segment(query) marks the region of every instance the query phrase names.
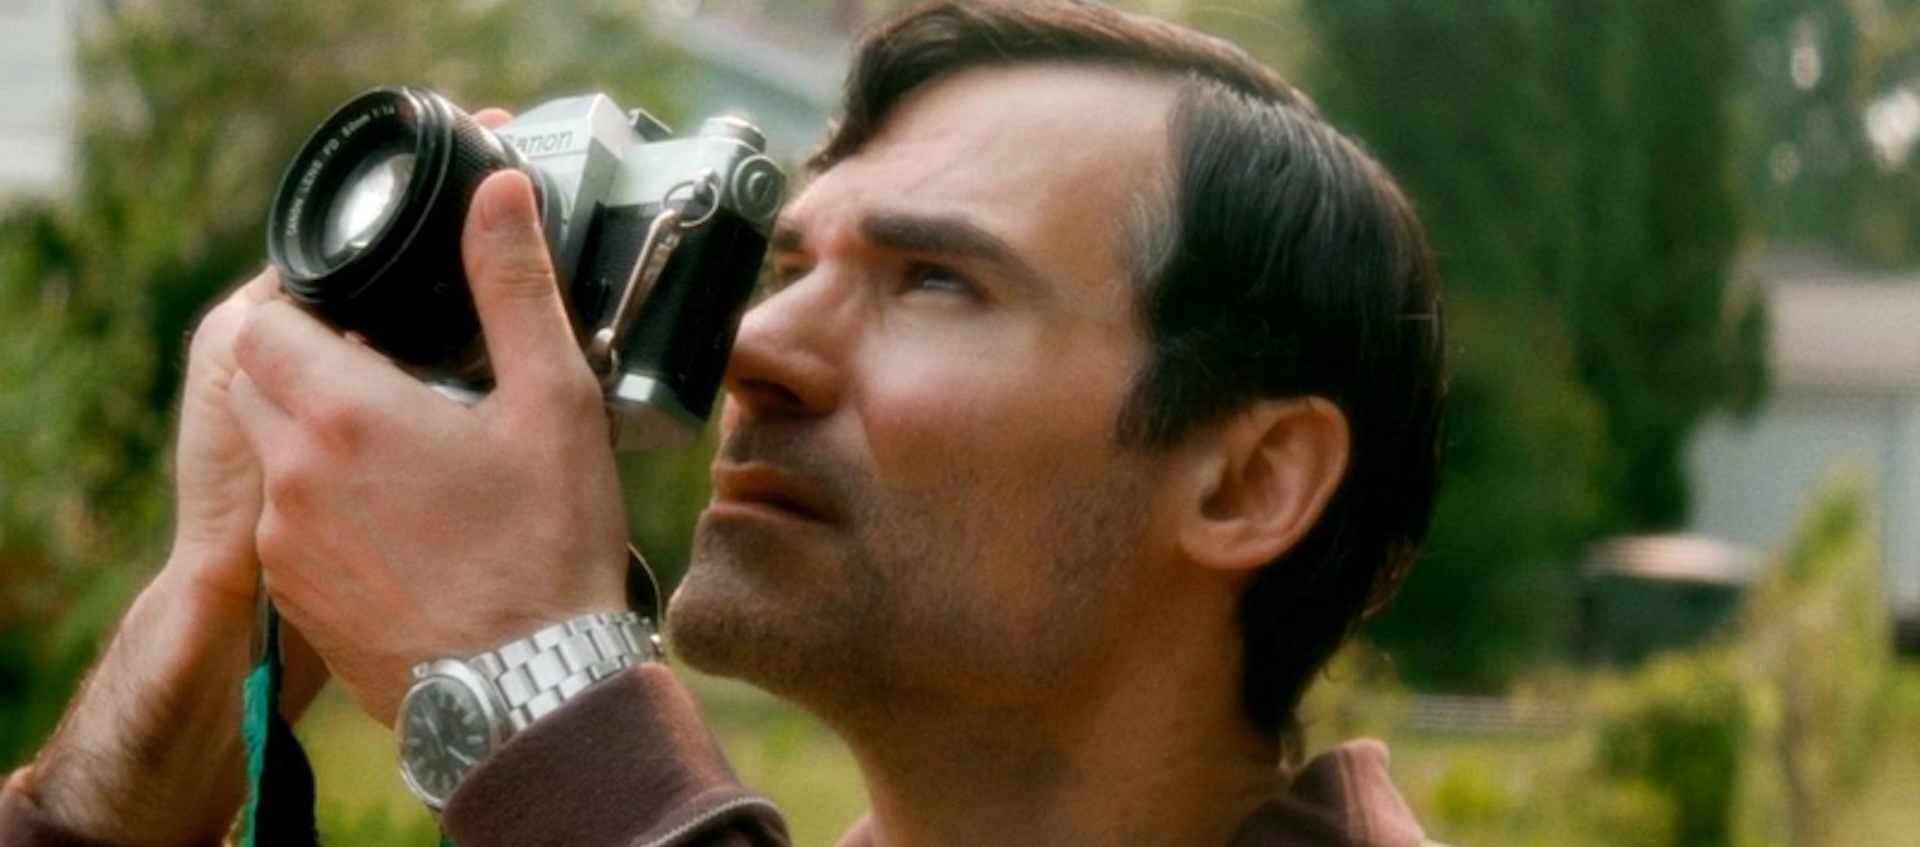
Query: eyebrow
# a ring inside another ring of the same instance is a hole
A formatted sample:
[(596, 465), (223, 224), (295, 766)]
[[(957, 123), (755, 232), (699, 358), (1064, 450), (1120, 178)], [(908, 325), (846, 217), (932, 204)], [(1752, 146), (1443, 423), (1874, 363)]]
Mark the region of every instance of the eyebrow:
[[(936, 255), (985, 264), (1020, 282), (1033, 282), (1041, 276), (1007, 241), (964, 216), (905, 212), (877, 212), (868, 215), (860, 223), (861, 237), (873, 244), (898, 251)], [(777, 223), (769, 237), (770, 247), (790, 253), (804, 250), (807, 239), (803, 227), (784, 219)]]

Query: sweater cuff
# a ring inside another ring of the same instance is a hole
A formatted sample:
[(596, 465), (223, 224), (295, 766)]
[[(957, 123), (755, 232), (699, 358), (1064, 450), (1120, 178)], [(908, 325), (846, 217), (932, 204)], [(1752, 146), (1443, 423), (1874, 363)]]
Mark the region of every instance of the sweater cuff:
[(554, 845), (678, 845), (701, 844), (786, 845), (785, 828), (771, 802), (740, 787), (687, 691), (663, 663), (647, 662), (598, 684), (516, 735), (469, 774), (451, 798), (443, 819), (444, 830), (459, 847)]

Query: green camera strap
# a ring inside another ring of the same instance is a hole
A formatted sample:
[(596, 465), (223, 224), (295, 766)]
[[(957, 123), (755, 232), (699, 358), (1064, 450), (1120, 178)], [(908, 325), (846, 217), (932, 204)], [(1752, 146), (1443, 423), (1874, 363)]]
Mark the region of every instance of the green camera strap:
[[(261, 589), (253, 651), (254, 664), (243, 686), (243, 738), (247, 760), (248, 793), (241, 820), (240, 847), (320, 847), (315, 814), (316, 790), (313, 771), (303, 748), (278, 708), (283, 662), (279, 638), (280, 620), (276, 609)], [(438, 847), (454, 847), (453, 842), (443, 834)]]
[(319, 841), (314, 813), (315, 791), (313, 772), (302, 747), (278, 707), (282, 670), (278, 615), (263, 588), (254, 643), (254, 665), (243, 686), (243, 738), (247, 755), (248, 793), (241, 823), (241, 847), (318, 847)]

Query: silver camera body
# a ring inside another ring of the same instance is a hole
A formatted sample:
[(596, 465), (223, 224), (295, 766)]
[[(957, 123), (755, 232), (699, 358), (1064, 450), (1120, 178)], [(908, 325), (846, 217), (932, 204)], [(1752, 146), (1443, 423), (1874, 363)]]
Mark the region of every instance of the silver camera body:
[(419, 88), (380, 88), (347, 102), (315, 132), (287, 170), (270, 213), (268, 247), (289, 294), (332, 324), (361, 334), (393, 359), (454, 397), (485, 392), (492, 378), (459, 254), (459, 237), (474, 189), (492, 171), (510, 167), (526, 172), (536, 187), (546, 239), (582, 352), (601, 377), (616, 445), (623, 449), (669, 447), (692, 440), (710, 416), (739, 320), (757, 280), (769, 230), (784, 196), (785, 175), (764, 153), (764, 138), (751, 124), (732, 118), (710, 118), (694, 135), (677, 138), (644, 110), (627, 112), (600, 93), (549, 101), (490, 131), (437, 95)]
[[(650, 299), (656, 290), (663, 296), (685, 297), (694, 293), (662, 289), (673, 263), (653, 251), (689, 252), (679, 266), (711, 269), (717, 253), (739, 249), (738, 245), (704, 243), (714, 236), (701, 228), (723, 226), (730, 217), (763, 239), (750, 249), (760, 252), (784, 194), (785, 174), (764, 154), (765, 140), (754, 126), (734, 118), (709, 118), (692, 137), (672, 138), (665, 126), (643, 111), (623, 112), (603, 94), (555, 100), (537, 107), (495, 131), (518, 150), (542, 177), (546, 229), (560, 278), (568, 281), (575, 316), (601, 315), (599, 325), (576, 325), (591, 359), (612, 355), (613, 362), (594, 362), (606, 378), (607, 401), (615, 423), (616, 443), (632, 447), (674, 443), (699, 430), (710, 410), (690, 407), (681, 385), (670, 377), (671, 361), (662, 361), (676, 341), (657, 334), (682, 335), (663, 319), (696, 320), (701, 316), (656, 308), (650, 316), (644, 304), (623, 328), (621, 298)], [(693, 204), (669, 225), (660, 218), (677, 201)], [(642, 253), (629, 261), (620, 245), (641, 236)], [(631, 281), (621, 278), (637, 268), (644, 272)], [(698, 337), (681, 337), (679, 343), (702, 344)], [(723, 347), (730, 349), (732, 332), (727, 330)], [(692, 350), (675, 351), (691, 360)], [(724, 366), (724, 349), (716, 359)]]

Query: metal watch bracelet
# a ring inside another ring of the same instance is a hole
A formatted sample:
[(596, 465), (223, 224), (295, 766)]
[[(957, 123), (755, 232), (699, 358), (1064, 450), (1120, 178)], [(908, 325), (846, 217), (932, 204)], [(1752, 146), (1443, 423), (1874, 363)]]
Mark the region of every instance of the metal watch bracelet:
[(636, 664), (661, 658), (663, 651), (652, 620), (631, 612), (586, 615), (541, 629), (531, 635), (466, 660), (468, 665), (481, 674), (500, 697), (513, 732), (519, 732), (593, 684)]

